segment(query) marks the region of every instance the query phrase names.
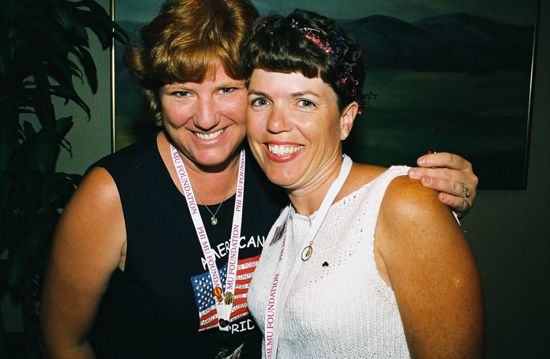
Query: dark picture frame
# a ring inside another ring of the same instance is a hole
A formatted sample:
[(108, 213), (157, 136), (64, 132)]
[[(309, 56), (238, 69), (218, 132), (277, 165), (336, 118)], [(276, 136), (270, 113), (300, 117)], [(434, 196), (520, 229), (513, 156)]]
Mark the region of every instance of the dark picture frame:
[[(361, 117), (357, 120), (351, 135), (344, 145), (345, 150), (354, 160), (386, 166), (393, 164), (414, 165), (418, 156), (429, 151), (457, 153), (471, 161), (480, 179), (480, 189), (521, 190), (526, 189), (538, 14), (540, 0), (492, 0), (470, 1), (458, 0), (446, 2), (445, 9), (435, 0), (409, 2), (396, 0), (362, 1), (320, 1), (314, 2), (270, 0), (253, 1), (263, 15), (272, 10), (285, 14), (297, 7), (302, 7), (339, 19), (340, 24), (363, 46), (367, 76), (364, 90), (372, 99)], [(137, 140), (152, 130), (153, 124), (136, 83), (122, 64), (122, 48), (115, 45), (113, 56), (113, 148), (117, 150)], [(140, 26), (156, 15), (162, 3), (157, 0), (112, 0), (113, 18), (135, 39)]]

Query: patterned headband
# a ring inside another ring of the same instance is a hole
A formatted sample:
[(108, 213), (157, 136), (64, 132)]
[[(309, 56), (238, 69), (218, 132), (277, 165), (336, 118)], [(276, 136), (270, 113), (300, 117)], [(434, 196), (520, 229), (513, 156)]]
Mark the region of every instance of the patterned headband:
[[(338, 65), (338, 84), (345, 94), (358, 103), (360, 108), (359, 113), (361, 113), (361, 109), (366, 108), (367, 101), (360, 88), (360, 84), (353, 71), (356, 64), (343, 61), (349, 47), (344, 37), (339, 33), (333, 30), (329, 34), (324, 34), (317, 29), (308, 26), (299, 19), (292, 17), (290, 26), (302, 34), (306, 38), (312, 42), (319, 48), (331, 57)], [(269, 24), (268, 20), (266, 19), (256, 28), (256, 32), (260, 29), (265, 30)]]

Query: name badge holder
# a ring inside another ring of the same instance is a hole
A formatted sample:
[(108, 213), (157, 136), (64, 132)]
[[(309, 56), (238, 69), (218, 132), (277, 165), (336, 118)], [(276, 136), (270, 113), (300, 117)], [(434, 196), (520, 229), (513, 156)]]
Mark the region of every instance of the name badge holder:
[(227, 271), (225, 286), (222, 284), (214, 253), (210, 245), (209, 241), (189, 178), (184, 164), (176, 148), (172, 145), (170, 146), (172, 159), (185, 198), (192, 218), (195, 229), (209, 272), (213, 286), (212, 294), (215, 298), (218, 321), (218, 328), (222, 331), (229, 331), (230, 315), (232, 310), (235, 297), (235, 291), (238, 261), (240, 236), (242, 225), (242, 217), (244, 202), (245, 164), (245, 150), (241, 151), (240, 155), (236, 191), (236, 196), (231, 231), (230, 244), (228, 256)]

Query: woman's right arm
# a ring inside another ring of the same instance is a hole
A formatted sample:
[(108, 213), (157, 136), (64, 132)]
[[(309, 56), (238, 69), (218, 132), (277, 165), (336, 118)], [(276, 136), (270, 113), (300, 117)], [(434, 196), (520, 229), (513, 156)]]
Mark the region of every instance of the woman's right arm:
[(113, 272), (122, 263), (125, 253), (125, 232), (124, 219), (119, 195), (115, 182), (104, 168), (94, 168), (85, 177), (64, 210), (56, 230), (51, 258), (45, 278), (41, 314), (41, 318), (45, 352), (48, 358), (59, 359), (96, 358), (87, 340), (87, 335), (93, 323), (99, 304)]

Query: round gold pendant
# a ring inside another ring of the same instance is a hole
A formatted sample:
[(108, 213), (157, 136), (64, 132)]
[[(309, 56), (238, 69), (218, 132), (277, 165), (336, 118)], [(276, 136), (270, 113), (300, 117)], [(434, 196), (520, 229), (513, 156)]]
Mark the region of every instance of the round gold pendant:
[(224, 302), (227, 306), (228, 305), (234, 302), (234, 297), (233, 293), (229, 292), (228, 292), (226, 293), (225, 294)]
[(309, 246), (305, 247), (301, 253), (301, 259), (304, 261), (306, 261), (310, 259), (312, 255), (313, 249), (311, 245), (307, 245)]

